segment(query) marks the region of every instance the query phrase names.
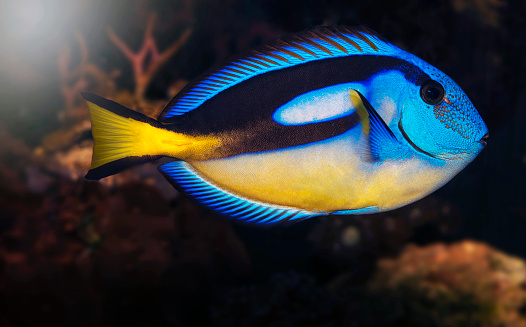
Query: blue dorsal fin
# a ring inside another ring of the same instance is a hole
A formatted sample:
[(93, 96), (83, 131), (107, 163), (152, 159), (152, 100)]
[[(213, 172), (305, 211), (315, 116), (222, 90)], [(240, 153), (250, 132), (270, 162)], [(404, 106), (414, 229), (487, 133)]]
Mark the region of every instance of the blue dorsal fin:
[(174, 118), (193, 110), (209, 99), (228, 88), (254, 76), (271, 71), (285, 68), (311, 61), (343, 56), (375, 54), (398, 54), (403, 51), (391, 44), (374, 32), (366, 28), (330, 27), (321, 26), (285, 37), (272, 44), (266, 45), (257, 50), (252, 51), (247, 55), (234, 60), (226, 65), (208, 72), (203, 77), (188, 85), (168, 103), (157, 119), (161, 122), (166, 123), (175, 122)]
[(407, 148), (401, 143), (399, 141), (384, 121), (364, 96), (358, 90), (349, 90), (351, 100), (355, 107), (358, 114), (365, 133), (368, 137), (368, 146), (365, 155), (365, 160), (373, 162), (391, 159), (398, 159), (404, 157), (407, 152)]
[(270, 224), (298, 222), (322, 214), (291, 208), (275, 206), (244, 198), (224, 190), (201, 177), (188, 163), (181, 161), (175, 161), (160, 166), (159, 169), (163, 174), (177, 189), (182, 191), (198, 201), (200, 203), (217, 212), (237, 219), (246, 223), (261, 224)]

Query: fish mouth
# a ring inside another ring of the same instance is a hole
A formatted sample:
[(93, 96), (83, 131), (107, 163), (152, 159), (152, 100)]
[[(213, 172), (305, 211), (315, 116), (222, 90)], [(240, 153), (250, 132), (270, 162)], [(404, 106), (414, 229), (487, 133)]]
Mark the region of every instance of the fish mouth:
[(478, 142), (479, 143), (484, 147), (488, 146), (487, 145), (487, 140), (489, 137), (489, 132), (485, 134)]
[(401, 116), (398, 123), (398, 127), (402, 134), (405, 140), (417, 151), (423, 154), (431, 157), (437, 159), (438, 157), (422, 149), (412, 142), (410, 138), (408, 136), (403, 128), (402, 123), (402, 118)]

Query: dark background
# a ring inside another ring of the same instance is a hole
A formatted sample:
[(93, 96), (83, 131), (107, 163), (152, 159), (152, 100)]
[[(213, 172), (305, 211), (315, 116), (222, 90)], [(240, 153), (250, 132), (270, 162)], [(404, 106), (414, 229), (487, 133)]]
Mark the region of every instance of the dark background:
[[(526, 162), (526, 61), (526, 2), (513, 0), (369, 1), (182, 0), (178, 1), (10, 1), (0, 3), (0, 326), (60, 326), (139, 325), (143, 326), (254, 325), (295, 325), (278, 319), (294, 311), (294, 302), (316, 316), (302, 325), (333, 326), (345, 321), (340, 298), (327, 295), (325, 286), (342, 274), (352, 272), (354, 285), (361, 285), (371, 274), (379, 257), (396, 256), (408, 243), (425, 244), (473, 239), (522, 258), (526, 257)], [(155, 170), (156, 164), (130, 171), (105, 183), (88, 182), (82, 179), (89, 163), (91, 141), (86, 109), (75, 91), (93, 91), (155, 116), (178, 89), (207, 69), (249, 49), (280, 36), (314, 26), (339, 24), (372, 28), (403, 49), (417, 55), (445, 72), (465, 90), (491, 131), (488, 145), (478, 158), (442, 189), (425, 199), (393, 212), (379, 215), (314, 219), (288, 227), (263, 228), (243, 225), (217, 217), (176, 194)], [(134, 74), (131, 63), (108, 36), (109, 27), (135, 52), (141, 47), (151, 13), (157, 14), (152, 36), (162, 52), (191, 27), (192, 35), (153, 77), (143, 98), (134, 93)], [(86, 44), (88, 56), (83, 62), (81, 41)], [(298, 301), (288, 288), (303, 294)], [(274, 297), (263, 292), (266, 287), (273, 290)], [(234, 316), (246, 317), (234, 323)]]

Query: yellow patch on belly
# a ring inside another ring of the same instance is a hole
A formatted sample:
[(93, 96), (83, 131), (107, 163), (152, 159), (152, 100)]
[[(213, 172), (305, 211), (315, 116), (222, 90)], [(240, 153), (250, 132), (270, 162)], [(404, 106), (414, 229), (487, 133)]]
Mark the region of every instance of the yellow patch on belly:
[(207, 179), (235, 194), (265, 203), (283, 206), (288, 206), (316, 212), (330, 212), (344, 210), (359, 209), (372, 206), (377, 207), (380, 211), (392, 209), (417, 200), (428, 194), (447, 181), (440, 169), (433, 169), (416, 159), (393, 161), (380, 164), (362, 162), (358, 153), (353, 150), (348, 136), (343, 135), (330, 140), (300, 147), (252, 154), (246, 154), (228, 158), (189, 162)]
[(241, 155), (229, 158), (189, 162), (205, 177), (222, 187), (236, 194), (265, 203), (298, 208), (311, 211), (324, 212), (364, 208), (374, 206), (386, 210), (415, 200), (431, 189), (430, 184), (436, 183), (436, 177), (424, 177), (424, 183), (418, 183), (420, 162), (409, 162), (399, 161), (390, 163), (378, 164), (363, 162), (358, 153), (359, 149), (352, 149), (360, 143), (344, 135), (306, 146), (260, 153)]
[(230, 158), (191, 162), (192, 166), (209, 179), (230, 191), (252, 199), (267, 203), (285, 206), (290, 206), (315, 211), (331, 211), (346, 207), (349, 193), (353, 193), (354, 187), (348, 176), (354, 176), (352, 164), (343, 165), (347, 155), (337, 152), (338, 148), (337, 144), (329, 143), (306, 146), (283, 150), (241, 155)]

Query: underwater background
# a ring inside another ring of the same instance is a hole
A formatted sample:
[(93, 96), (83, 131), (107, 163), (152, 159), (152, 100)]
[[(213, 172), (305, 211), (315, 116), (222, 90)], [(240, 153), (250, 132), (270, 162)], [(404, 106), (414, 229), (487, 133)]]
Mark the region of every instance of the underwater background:
[[(176, 0), (170, 1), (4, 0), (0, 4), (0, 326), (515, 326), (526, 326), (526, 25), (526, 2), (519, 0), (376, 1)], [(290, 226), (261, 227), (244, 225), (219, 217), (179, 195), (157, 170), (157, 161), (96, 182), (83, 180), (91, 162), (92, 140), (88, 111), (78, 92), (90, 91), (156, 118), (169, 100), (185, 85), (211, 67), (272, 39), (317, 25), (368, 26), (403, 49), (418, 56), (445, 72), (464, 89), (491, 131), (488, 145), (474, 161), (442, 189), (422, 200), (392, 212), (372, 215), (315, 218)]]

